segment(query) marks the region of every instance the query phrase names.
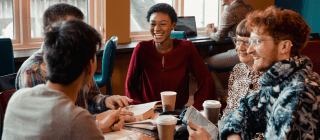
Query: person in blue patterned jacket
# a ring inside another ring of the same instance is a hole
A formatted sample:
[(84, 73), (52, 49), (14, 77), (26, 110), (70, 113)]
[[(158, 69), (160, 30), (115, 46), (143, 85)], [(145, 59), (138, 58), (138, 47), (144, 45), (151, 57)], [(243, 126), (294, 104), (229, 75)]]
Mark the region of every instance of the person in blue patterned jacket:
[(308, 57), (299, 55), (300, 51), (305, 47), (310, 35), (310, 28), (300, 14), (290, 10), (281, 10), (272, 6), (263, 11), (255, 11), (247, 16), (248, 21), (246, 25), (252, 32), (249, 41), (250, 46), (247, 51), (254, 59), (253, 69), (266, 72), (261, 78), (259, 82), (262, 89), (247, 95), (240, 100), (240, 106), (238, 110), (232, 111), (225, 120), (225, 124), (220, 134), (222, 140), (234, 138), (244, 140), (251, 139), (256, 132), (264, 132), (266, 139), (274, 140), (283, 139), (307, 139), (309, 140), (320, 139), (320, 86), (320, 76), (312, 70), (313, 66), (312, 62)]
[[(264, 132), (264, 139), (271, 140), (293, 139), (314, 140), (319, 140), (320, 138), (320, 79), (319, 75), (313, 71), (313, 65), (311, 61), (308, 57), (299, 55), (300, 51), (305, 47), (310, 35), (310, 28), (300, 14), (290, 10), (281, 10), (273, 6), (269, 6), (265, 11), (255, 11), (247, 16), (247, 21), (246, 26), (252, 32), (249, 41), (250, 46), (247, 51), (254, 59), (253, 70), (266, 72), (259, 81), (261, 89), (245, 96), (240, 100), (239, 109), (230, 112), (228, 116), (224, 119), (225, 124), (221, 129), (220, 135), (222, 140), (248, 140), (252, 139), (257, 132)], [(193, 134), (194, 138), (205, 137), (207, 132), (200, 128), (197, 128), (196, 134)]]

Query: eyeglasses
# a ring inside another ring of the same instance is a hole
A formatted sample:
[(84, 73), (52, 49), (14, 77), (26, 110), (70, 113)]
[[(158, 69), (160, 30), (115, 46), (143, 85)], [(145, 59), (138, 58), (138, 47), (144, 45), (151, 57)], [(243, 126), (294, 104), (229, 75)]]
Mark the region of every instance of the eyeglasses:
[(253, 45), (256, 49), (260, 47), (261, 43), (264, 41), (271, 41), (279, 38), (264, 39), (258, 38), (248, 38), (249, 46)]
[(232, 39), (233, 43), (237, 46), (239, 46), (241, 45), (242, 42), (243, 44), (247, 49), (249, 46), (249, 40), (242, 40), (235, 37), (232, 37)]

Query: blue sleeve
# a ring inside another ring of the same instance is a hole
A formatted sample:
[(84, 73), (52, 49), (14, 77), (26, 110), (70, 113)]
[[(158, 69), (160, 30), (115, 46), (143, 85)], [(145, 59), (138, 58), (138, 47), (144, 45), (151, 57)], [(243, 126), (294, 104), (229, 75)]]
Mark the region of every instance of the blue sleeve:
[(105, 95), (102, 95), (94, 79), (94, 77), (91, 83), (90, 81), (90, 87), (87, 100), (88, 104), (88, 110), (95, 113), (100, 113), (108, 110), (111, 109), (107, 107), (105, 103), (105, 99), (109, 96)]
[(221, 134), (220, 132), (221, 138), (222, 140), (226, 140), (229, 135), (232, 134), (239, 134), (242, 139), (243, 140), (249, 140), (253, 137), (256, 132), (264, 132), (267, 122), (266, 123), (267, 118), (266, 113), (266, 102), (261, 100), (266, 99), (265, 94), (261, 94), (261, 90), (259, 90), (247, 95), (240, 100), (239, 109), (232, 111), (230, 111), (228, 116), (224, 119), (225, 124), (224, 125), (221, 129)]

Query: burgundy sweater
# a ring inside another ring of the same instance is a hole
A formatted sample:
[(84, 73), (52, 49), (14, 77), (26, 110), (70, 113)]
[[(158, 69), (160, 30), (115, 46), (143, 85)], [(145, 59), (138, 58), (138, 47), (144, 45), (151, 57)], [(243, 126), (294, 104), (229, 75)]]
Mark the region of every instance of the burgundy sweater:
[[(215, 84), (210, 72), (203, 61), (194, 45), (190, 41), (175, 39), (173, 44), (173, 48), (170, 52), (163, 54), (157, 51), (153, 40), (139, 42), (133, 52), (127, 75), (125, 86), (125, 92), (127, 97), (134, 99), (133, 104), (138, 104), (161, 100), (160, 92), (165, 91), (173, 91), (177, 92), (176, 103), (176, 108), (181, 108), (186, 104), (189, 98), (189, 72), (193, 73), (196, 78), (198, 84), (194, 99), (194, 105), (198, 110), (203, 110), (202, 103), (206, 100), (218, 99), (215, 89)], [(162, 58), (164, 55), (164, 69), (162, 69)]]

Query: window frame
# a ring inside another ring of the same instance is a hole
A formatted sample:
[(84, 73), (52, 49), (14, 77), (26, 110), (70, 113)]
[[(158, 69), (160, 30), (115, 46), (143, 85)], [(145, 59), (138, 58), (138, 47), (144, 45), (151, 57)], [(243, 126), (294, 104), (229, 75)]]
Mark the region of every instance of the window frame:
[[(14, 23), (14, 27), (15, 37), (12, 41), (13, 46), (13, 50), (22, 50), (39, 49), (44, 39), (45, 38), (31, 38), (31, 14), (30, 7), (31, 9), (30, 0), (13, 0)], [(104, 38), (103, 17), (104, 14), (102, 10), (103, 4), (105, 3), (104, 0), (88, 0), (88, 17), (89, 25), (93, 26), (102, 36), (102, 38)]]
[[(148, 40), (152, 39), (152, 37), (150, 31), (139, 31), (131, 32), (130, 30), (130, 37), (132, 41), (137, 41)], [(178, 16), (183, 16), (184, 14), (184, 0), (172, 0), (172, 5), (176, 12)], [(223, 6), (222, 8), (220, 0), (218, 2), (218, 9), (219, 12), (218, 17), (218, 25), (219, 27), (221, 12), (222, 14)], [(205, 35), (205, 27), (200, 27), (202, 28), (197, 28), (197, 34), (200, 35)]]

